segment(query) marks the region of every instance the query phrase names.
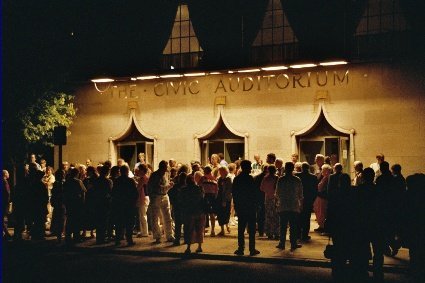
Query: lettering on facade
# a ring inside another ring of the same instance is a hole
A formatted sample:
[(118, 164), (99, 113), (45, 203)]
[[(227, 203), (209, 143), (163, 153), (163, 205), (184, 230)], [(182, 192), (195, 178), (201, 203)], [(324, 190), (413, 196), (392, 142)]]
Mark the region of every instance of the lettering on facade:
[[(264, 91), (268, 92), (273, 90), (302, 89), (316, 87), (322, 88), (328, 86), (341, 86), (348, 85), (349, 81), (349, 70), (342, 71), (334, 71), (320, 70), (322, 71), (299, 73), (285, 73), (265, 75), (229, 76), (221, 76), (218, 81), (212, 81), (211, 90), (214, 94), (222, 94), (239, 92), (242, 93), (248, 93), (254, 91)], [(201, 82), (197, 79), (191, 80), (169, 81), (156, 82), (153, 86), (153, 92), (155, 96), (161, 97), (165, 96), (192, 95), (196, 95), (200, 93), (201, 87)], [(137, 85), (133, 84), (128, 86), (116, 86), (109, 91), (110, 98), (136, 98), (141, 97), (136, 86)]]

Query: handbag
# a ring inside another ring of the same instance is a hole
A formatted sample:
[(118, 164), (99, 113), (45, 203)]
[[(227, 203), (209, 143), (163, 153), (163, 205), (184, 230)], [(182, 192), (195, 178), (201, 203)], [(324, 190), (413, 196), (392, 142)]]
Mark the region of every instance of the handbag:
[(325, 258), (330, 259), (334, 258), (335, 254), (335, 247), (331, 242), (331, 237), (329, 237), (328, 240), (328, 244), (327, 244), (323, 253)]

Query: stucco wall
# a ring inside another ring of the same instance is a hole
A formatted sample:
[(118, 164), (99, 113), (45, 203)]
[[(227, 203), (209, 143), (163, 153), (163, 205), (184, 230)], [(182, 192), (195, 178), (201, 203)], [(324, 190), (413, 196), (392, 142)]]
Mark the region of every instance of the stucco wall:
[[(186, 163), (195, 158), (195, 148), (194, 135), (206, 132), (216, 122), (218, 109), (215, 103), (217, 97), (225, 96), (224, 116), (228, 124), (236, 131), (248, 134), (249, 144), (248, 152), (250, 160), (258, 152), (264, 160), (267, 153), (274, 152), (285, 160), (289, 160), (291, 152), (291, 131), (298, 131), (310, 124), (317, 112), (319, 103), (318, 95), (323, 95), (328, 116), (333, 123), (346, 130), (355, 129), (355, 158), (367, 165), (375, 161), (375, 153), (383, 152), (390, 164), (401, 163), (404, 173), (424, 172), (425, 148), (425, 87), (423, 66), (408, 64), (352, 64), (341, 66), (276, 71), (272, 72), (241, 73), (137, 81), (113, 82), (105, 93), (99, 93), (91, 83), (81, 87), (76, 94), (77, 118), (70, 129), (71, 133), (62, 158), (71, 162), (81, 162), (90, 157), (95, 163), (108, 159), (109, 145), (108, 139), (124, 131), (129, 119), (129, 101), (137, 101), (136, 117), (138, 125), (148, 134), (156, 137), (157, 160), (173, 158)], [(319, 83), (324, 84), (325, 71), (329, 72), (326, 86), (318, 86), (315, 73), (319, 71)], [(250, 76), (254, 84), (249, 91), (250, 79), (245, 79), (247, 92), (243, 90), (243, 79)], [(233, 80), (233, 92), (228, 84), (229, 78)], [(98, 84), (99, 89), (106, 88), (109, 84)], [(238, 76), (240, 80), (239, 88), (235, 90)], [(257, 76), (262, 76), (259, 88)], [(334, 71), (339, 77), (334, 82)], [(277, 75), (280, 88), (275, 83)], [(265, 77), (274, 74), (274, 79)], [(348, 69), (348, 77), (343, 77)], [(176, 94), (177, 86), (182, 82)], [(168, 84), (168, 95), (165, 91)]]

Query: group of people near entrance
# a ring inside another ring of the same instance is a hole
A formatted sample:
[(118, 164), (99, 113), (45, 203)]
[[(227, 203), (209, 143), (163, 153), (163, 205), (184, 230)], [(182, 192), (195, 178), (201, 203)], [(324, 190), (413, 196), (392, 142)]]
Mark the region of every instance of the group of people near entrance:
[[(34, 241), (45, 238), (46, 225), (60, 243), (64, 234), (67, 246), (82, 241), (87, 237), (95, 237), (98, 244), (114, 241), (118, 246), (125, 237), (128, 245), (134, 245), (133, 232), (139, 237), (147, 237), (151, 234), (156, 243), (161, 243), (164, 234), (165, 241), (180, 245), (183, 231), (183, 240), (187, 247), (184, 254), (191, 254), (191, 244), (197, 244), (196, 252), (201, 253), (205, 234), (209, 233), (210, 237), (225, 236), (238, 218), (238, 247), (234, 253), (242, 256), (245, 252), (245, 230), (249, 236), (248, 250), (251, 257), (260, 254), (255, 245), (256, 235), (278, 241), (276, 249), (286, 249), (286, 236), (289, 225), (289, 248), (292, 252), (310, 240), (310, 219), (313, 211), (319, 227), (314, 231), (332, 239), (334, 248), (331, 259), (333, 276), (340, 282), (348, 277), (362, 283), (368, 276), (368, 261), (373, 258), (373, 274), (375, 279), (383, 280), (383, 263), (384, 255), (394, 256), (402, 245), (409, 247), (412, 272), (418, 278), (423, 278), (424, 248), (424, 225), (420, 223), (423, 210), (421, 205), (425, 189), (425, 174), (414, 174), (405, 179), (401, 173), (401, 166), (397, 164), (390, 167), (382, 154), (377, 155), (377, 162), (364, 169), (361, 161), (356, 161), (354, 178), (343, 172), (343, 166), (334, 159), (317, 154), (313, 165), (298, 162), (298, 154), (293, 154), (290, 161), (285, 163), (273, 153), (268, 154), (263, 164), (259, 155), (254, 156), (255, 161), (241, 160), (228, 164), (221, 154), (212, 154), (209, 165), (202, 167), (198, 161), (190, 165), (180, 164), (173, 160), (160, 162), (157, 170), (153, 171), (141, 153), (133, 171), (121, 158), (115, 167), (108, 161), (94, 167), (88, 159), (85, 165), (70, 165), (66, 162), (52, 175), (53, 169), (48, 167), (43, 171), (33, 155), (23, 170), (17, 172), (16, 185), (12, 190), (7, 170), (3, 170), (3, 214), (8, 214), (13, 201), (14, 239), (20, 241), (25, 228)], [(3, 221), (3, 233), (5, 238), (12, 238), (7, 227)], [(221, 229), (216, 235), (216, 220)]]

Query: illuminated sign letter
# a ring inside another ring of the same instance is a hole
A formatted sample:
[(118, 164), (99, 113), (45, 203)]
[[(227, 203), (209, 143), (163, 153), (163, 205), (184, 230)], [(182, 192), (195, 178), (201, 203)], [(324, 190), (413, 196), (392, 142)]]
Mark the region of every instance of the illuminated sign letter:
[(237, 89), (238, 91), (240, 79), (239, 78), (238, 76), (236, 81), (237, 81), (236, 89), (233, 89), (232, 84), (233, 79), (231, 78), (229, 78), (229, 85), (230, 91), (235, 92)]
[[(196, 80), (191, 82), (190, 81), (188, 89), (191, 94), (198, 94), (199, 92), (198, 86), (199, 82), (200, 81)], [(195, 89), (195, 91), (191, 88), (194, 87)]]
[(215, 92), (216, 94), (219, 89), (223, 89), (225, 93), (226, 91), (227, 93), (227, 91), (221, 78), (214, 92), (214, 94)]
[(279, 74), (276, 79), (276, 86), (280, 89), (284, 89), (288, 86), (290, 82), (289, 77), (287, 74)]
[(300, 80), (302, 79), (302, 74), (294, 74), (293, 77), (293, 88), (296, 88), (296, 84), (297, 82), (299, 86), (303, 88), (305, 88), (305, 86), (301, 84)]
[(349, 70), (347, 70), (344, 75), (342, 79), (339, 76), (335, 70), (334, 73), (334, 85), (336, 85), (336, 81), (338, 81), (341, 85), (346, 79), (346, 83), (347, 85), (349, 80), (348, 78)]
[(243, 91), (250, 91), (253, 87), (254, 86), (253, 79), (250, 77), (244, 77), (243, 80)]
[(162, 96), (166, 93), (165, 90), (164, 83), (160, 82), (162, 83), (158, 83), (154, 85), (154, 94), (157, 96)]
[(325, 78), (324, 83), (321, 83), (320, 80), (320, 72), (316, 72), (316, 82), (318, 86), (326, 86), (328, 78), (328, 73), (329, 72), (325, 71)]

